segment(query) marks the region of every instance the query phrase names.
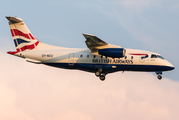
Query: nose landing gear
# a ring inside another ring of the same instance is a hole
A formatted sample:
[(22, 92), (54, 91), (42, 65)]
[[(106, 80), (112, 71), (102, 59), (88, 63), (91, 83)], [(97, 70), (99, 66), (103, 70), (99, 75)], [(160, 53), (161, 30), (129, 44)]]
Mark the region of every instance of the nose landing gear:
[(104, 71), (102, 69), (98, 69), (95, 73), (96, 76), (99, 77), (100, 80), (102, 81), (106, 80), (105, 79), (106, 74), (101, 72)]
[(159, 75), (156, 77), (160, 80), (163, 78), (161, 77), (163, 76)]
[(162, 78), (161, 74), (162, 76), (162, 71), (157, 71), (155, 72), (158, 76), (157, 77), (160, 81)]

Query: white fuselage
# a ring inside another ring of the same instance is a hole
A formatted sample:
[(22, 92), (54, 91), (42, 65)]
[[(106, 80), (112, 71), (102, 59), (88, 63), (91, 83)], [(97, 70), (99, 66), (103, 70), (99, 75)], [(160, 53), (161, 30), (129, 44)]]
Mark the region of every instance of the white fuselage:
[[(146, 70), (149, 68), (143, 68), (143, 67), (152, 66), (164, 67), (168, 66), (169, 67), (173, 67), (173, 65), (166, 60), (165, 59), (157, 58), (151, 58), (151, 54), (159, 55), (159, 54), (147, 51), (132, 49), (126, 49), (126, 53), (124, 57), (120, 58), (114, 58), (102, 56), (97, 53), (92, 53), (90, 50), (86, 49), (76, 49), (57, 47), (49, 47), (49, 49), (43, 50), (38, 50), (18, 52), (18, 56), (24, 57), (27, 61), (35, 63), (40, 63), (49, 65), (54, 64), (50, 66), (60, 67), (61, 65), (53, 65), (56, 64), (65, 64), (64, 66), (62, 65), (62, 68), (77, 69), (82, 69), (81, 67), (77, 66), (74, 65), (79, 64), (82, 66), (85, 64), (87, 65), (91, 65), (95, 68), (95, 65), (100, 65), (109, 67), (110, 68), (109, 72), (107, 69), (107, 73), (115, 71), (142, 71), (157, 71), (156, 69), (152, 70), (153, 69)], [(136, 69), (130, 66), (144, 66), (141, 68), (143, 69)], [(149, 56), (143, 59), (145, 53)], [(119, 68), (119, 66), (124, 66)], [(166, 70), (161, 70), (164, 71)]]

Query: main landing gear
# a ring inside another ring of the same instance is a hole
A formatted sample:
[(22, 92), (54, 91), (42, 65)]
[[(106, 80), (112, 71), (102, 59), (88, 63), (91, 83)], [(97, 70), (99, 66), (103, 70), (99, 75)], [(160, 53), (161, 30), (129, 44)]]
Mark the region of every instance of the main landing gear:
[(102, 69), (98, 69), (95, 73), (96, 76), (100, 78), (101, 81), (104, 81), (105, 79), (106, 74), (101, 72), (104, 71)]
[(157, 71), (155, 72), (158, 76), (157, 77), (160, 81), (162, 78), (161, 74), (162, 76), (162, 71)]

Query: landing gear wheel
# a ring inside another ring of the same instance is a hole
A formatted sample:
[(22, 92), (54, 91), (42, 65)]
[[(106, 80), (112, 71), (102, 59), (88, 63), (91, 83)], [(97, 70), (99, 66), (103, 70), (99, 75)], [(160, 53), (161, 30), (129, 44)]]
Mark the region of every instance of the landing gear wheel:
[(162, 78), (161, 74), (162, 76), (162, 71), (156, 71), (155, 72), (158, 76), (157, 77), (160, 81)]
[(101, 81), (104, 81), (105, 79), (105, 75), (101, 74), (103, 75), (99, 75), (101, 76), (99, 77)]
[(163, 78), (161, 77), (163, 76), (159, 75), (156, 77), (160, 80)]
[(95, 73), (96, 76), (99, 77), (100, 77), (101, 73), (102, 73), (103, 69), (98, 69)]
[(98, 78), (101, 74), (101, 72), (100, 71), (96, 71), (95, 74)]

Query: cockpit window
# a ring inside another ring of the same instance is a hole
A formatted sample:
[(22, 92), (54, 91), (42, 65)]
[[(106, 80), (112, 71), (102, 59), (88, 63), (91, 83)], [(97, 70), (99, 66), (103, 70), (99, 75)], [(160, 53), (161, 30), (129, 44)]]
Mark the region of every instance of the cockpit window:
[(162, 56), (153, 54), (152, 53), (151, 58), (157, 58), (164, 59)]
[(157, 58), (157, 55), (152, 54), (151, 57), (152, 58)]
[(162, 56), (158, 55), (156, 56), (159, 58), (164, 59)]

